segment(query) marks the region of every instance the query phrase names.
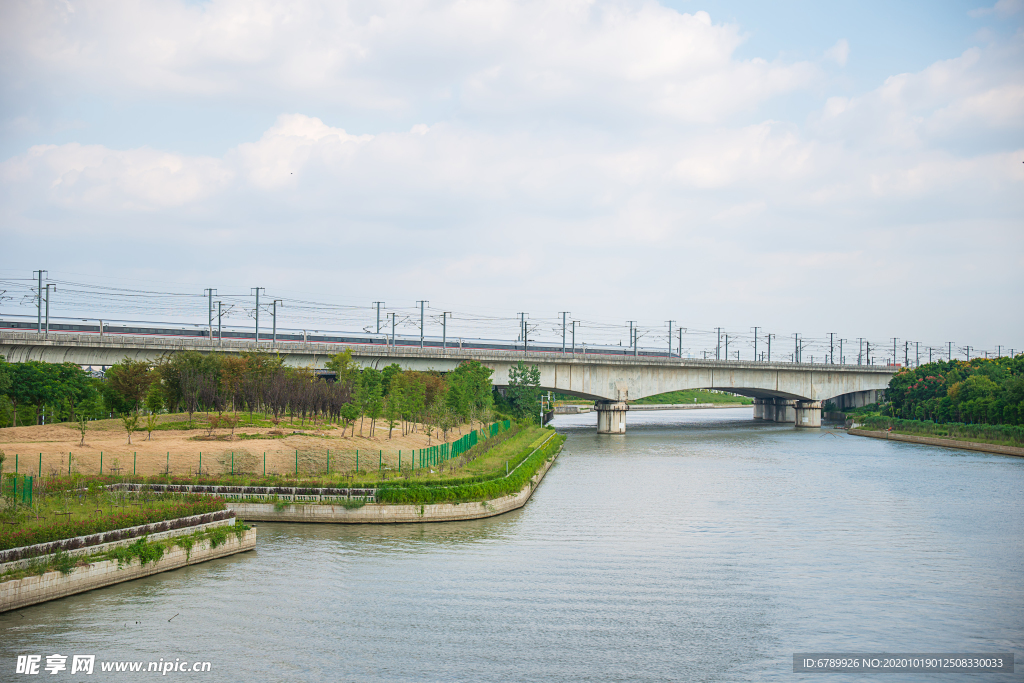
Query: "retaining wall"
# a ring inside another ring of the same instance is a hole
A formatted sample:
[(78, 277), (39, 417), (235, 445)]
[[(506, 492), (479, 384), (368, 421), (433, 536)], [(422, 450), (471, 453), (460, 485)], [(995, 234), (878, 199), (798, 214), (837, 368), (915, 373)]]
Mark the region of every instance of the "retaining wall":
[(143, 565), (137, 560), (119, 569), (117, 560), (107, 560), (77, 567), (71, 574), (65, 575), (55, 571), (0, 583), (0, 612), (7, 611), (171, 570), (246, 551), (255, 549), (257, 529), (253, 528), (243, 532), (240, 540), (233, 534), (229, 535), (226, 542), (215, 548), (211, 548), (209, 539), (197, 542), (188, 554), (185, 549), (177, 547), (167, 550), (160, 560)]
[(937, 437), (929, 437), (901, 434), (891, 432), (856, 429), (849, 429), (848, 433), (854, 435), (920, 444), (976, 451), (1020, 457), (1024, 457), (1024, 448), (994, 444), (946, 439)]
[(273, 504), (227, 502), (227, 507), (235, 512), (239, 519), (251, 521), (366, 524), (417, 523), (468, 520), (496, 516), (522, 507), (528, 500), (556, 458), (557, 453), (541, 467), (531, 480), (531, 485), (526, 486), (516, 494), (481, 502), (473, 502), (414, 505), (392, 505), (371, 503), (355, 509), (347, 509), (340, 505), (313, 505), (291, 504), (278, 511)]

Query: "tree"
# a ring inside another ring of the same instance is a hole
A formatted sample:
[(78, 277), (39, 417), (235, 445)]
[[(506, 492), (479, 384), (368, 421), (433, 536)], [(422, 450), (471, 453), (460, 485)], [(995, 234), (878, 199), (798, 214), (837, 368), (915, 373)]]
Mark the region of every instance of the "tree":
[(105, 373), (105, 377), (110, 396), (115, 402), (111, 407), (121, 413), (125, 413), (138, 411), (146, 397), (150, 386), (157, 377), (151, 370), (150, 363), (143, 361), (134, 361), (126, 356), (121, 362), (110, 367)]
[(40, 407), (53, 403), (55, 394), (56, 366), (52, 364), (31, 360), (21, 363), (8, 364), (11, 378), (11, 384), (7, 394), (12, 403), (14, 414), (13, 426), (17, 426), (17, 411), (19, 405), (30, 405), (35, 406), (37, 414), (37, 421)]
[(80, 413), (77, 418), (78, 428), (80, 432), (81, 436), (80, 446), (84, 446), (85, 437), (88, 429), (88, 418), (84, 413)]
[(121, 415), (121, 419), (128, 436), (128, 444), (131, 444), (131, 438), (134, 431), (137, 431), (139, 424), (139, 415), (138, 411), (131, 411)]
[(4, 356), (0, 355), (0, 396), (6, 395), (10, 389), (12, 382), (11, 373), (9, 368), (9, 364), (5, 360)]
[[(363, 416), (371, 416), (371, 410), (379, 417), (380, 403), (382, 397), (381, 388), (380, 373), (374, 369), (367, 367), (361, 371), (356, 389), (356, 401), (360, 411), (360, 437), (363, 433)], [(371, 436), (373, 425), (371, 422)]]
[(516, 417), (521, 419), (537, 420), (540, 410), (540, 371), (536, 365), (526, 367), (520, 360), (516, 366), (510, 369), (508, 385), (506, 389), (506, 398)]
[(392, 438), (393, 429), (399, 422), (402, 410), (402, 392), (400, 388), (396, 387), (392, 387), (392, 392), (384, 399), (384, 414), (389, 428), (388, 435), (388, 439)]
[(392, 363), (384, 368), (380, 373), (381, 385), (381, 392), (384, 397), (390, 394), (392, 381), (396, 378), (401, 376), (402, 372), (401, 368), (398, 364)]

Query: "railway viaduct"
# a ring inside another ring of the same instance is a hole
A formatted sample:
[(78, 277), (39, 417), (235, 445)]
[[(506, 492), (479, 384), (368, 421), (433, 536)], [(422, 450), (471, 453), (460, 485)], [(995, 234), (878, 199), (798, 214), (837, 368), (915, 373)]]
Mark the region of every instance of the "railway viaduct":
[(689, 389), (722, 390), (754, 398), (754, 419), (792, 423), (799, 428), (820, 428), (822, 403), (830, 399), (842, 408), (874, 402), (896, 370), (892, 367), (739, 361), (708, 361), (662, 357), (598, 354), (582, 351), (563, 353), (499, 350), (291, 342), (224, 341), (212, 344), (206, 339), (51, 333), (0, 332), (0, 354), (10, 362), (36, 360), (108, 367), (126, 357), (153, 362), (166, 355), (184, 351), (235, 353), (257, 350), (281, 355), (286, 365), (323, 369), (329, 356), (350, 347), (354, 359), (364, 366), (382, 367), (394, 362), (409, 370), (451, 371), (463, 361), (476, 360), (493, 370), (492, 382), (498, 387), (508, 384), (509, 371), (520, 361), (539, 367), (542, 389), (595, 400), (599, 433), (624, 434), (630, 401), (670, 391)]

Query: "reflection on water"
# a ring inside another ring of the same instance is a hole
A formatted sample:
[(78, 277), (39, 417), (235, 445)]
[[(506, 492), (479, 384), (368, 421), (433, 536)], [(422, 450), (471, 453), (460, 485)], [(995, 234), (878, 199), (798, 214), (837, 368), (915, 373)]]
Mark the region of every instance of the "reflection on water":
[[(596, 436), (594, 414), (558, 417), (556, 425), (569, 435), (564, 452), (526, 508), (497, 518), (445, 524), (362, 526), (260, 524), (259, 550), (0, 616), (0, 680), (12, 679), (16, 654), (96, 654), (99, 660), (200, 660), (213, 662), (213, 672), (193, 675), (201, 680), (336, 681), (545, 681), (812, 680), (791, 670), (794, 651), (1023, 651), (1024, 460), (753, 423), (749, 409), (631, 413), (626, 436)], [(936, 677), (890, 676), (886, 680), (929, 680)]]

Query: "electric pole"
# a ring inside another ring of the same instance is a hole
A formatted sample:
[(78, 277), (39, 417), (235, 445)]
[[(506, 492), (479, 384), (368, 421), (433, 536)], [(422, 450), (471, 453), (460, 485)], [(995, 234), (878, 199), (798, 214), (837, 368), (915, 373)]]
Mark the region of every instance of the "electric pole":
[(49, 272), (45, 270), (40, 270), (32, 272), (38, 275), (37, 302), (37, 333), (42, 333), (43, 329), (42, 328), (43, 296), (42, 291), (43, 286), (42, 284), (43, 274)]
[(213, 336), (212, 331), (213, 309), (213, 295), (217, 293), (216, 289), (209, 288), (204, 290), (204, 294), (208, 294), (208, 329), (211, 345)]
[(717, 335), (716, 352), (716, 360), (721, 360), (721, 332), (722, 328), (717, 326), (716, 331)]
[(45, 286), (46, 293), (45, 298), (45, 333), (48, 337), (49, 331), (50, 303), (50, 290), (57, 291), (57, 285), (48, 282)]
[(566, 317), (570, 312), (559, 312), (562, 316), (563, 320), (562, 339), (562, 353), (564, 354), (566, 350)]
[(443, 333), (442, 350), (446, 349), (446, 319), (453, 314), (450, 312), (443, 312), (442, 322), (443, 328)]
[(682, 335), (686, 328), (677, 328), (678, 338), (678, 342), (679, 358), (682, 359)]
[(283, 300), (275, 299), (272, 305), (272, 312), (273, 328), (272, 339), (274, 344), (276, 344), (276, 309), (278, 302), (283, 306)]
[(380, 334), (381, 322), (380, 318), (381, 308), (386, 302), (376, 301), (371, 303), (376, 309), (376, 334)]
[(758, 357), (757, 350), (758, 335), (758, 331), (759, 327), (755, 327), (752, 328), (754, 336), (754, 361), (756, 362)]
[(425, 305), (430, 302), (424, 301), (417, 301), (421, 308), (420, 335), (420, 349), (424, 348), (424, 327)]
[(897, 354), (896, 346), (897, 342), (897, 338), (893, 337), (895, 338), (892, 338), (893, 344), (893, 351), (892, 364), (894, 365), (896, 364)]
[(668, 356), (671, 357), (672, 355), (672, 326), (675, 321), (674, 320), (667, 321), (669, 329), (668, 330)]
[(766, 335), (767, 345), (767, 362), (771, 363), (771, 339), (777, 335), (770, 333)]
[[(636, 321), (631, 320), (626, 322), (628, 322), (630, 326), (629, 330), (629, 340), (628, 347), (633, 346), (634, 342), (634, 325)], [(628, 355), (626, 351), (624, 351), (624, 355)]]
[(576, 328), (580, 321), (576, 320), (571, 321), (572, 325), (572, 332), (571, 330), (572, 338), (571, 336), (572, 342), (572, 354), (575, 355), (575, 332)]
[(528, 314), (524, 312), (517, 313), (520, 317), (520, 327), (521, 335), (523, 342), (523, 347), (524, 353), (527, 349), (527, 339), (526, 317)]
[(223, 301), (218, 301), (217, 304), (218, 331), (218, 344), (222, 346), (222, 305)]
[(729, 352), (728, 348), (729, 344), (729, 336), (730, 335), (726, 334), (724, 335), (725, 339), (724, 348), (725, 355), (725, 359), (729, 361)]
[(393, 312), (386, 315), (391, 317), (392, 324), (391, 325), (391, 343), (390, 345), (393, 351), (395, 348), (395, 335), (396, 319), (397, 313)]
[(948, 350), (947, 357), (948, 361), (952, 361), (952, 348), (953, 342), (947, 342), (948, 346)]
[(830, 337), (830, 364), (834, 364), (834, 333), (829, 333)]
[(250, 288), (254, 291), (256, 304), (255, 311), (255, 341), (258, 345), (259, 341), (259, 302), (260, 290), (265, 291), (265, 288), (259, 287), (254, 288)]

